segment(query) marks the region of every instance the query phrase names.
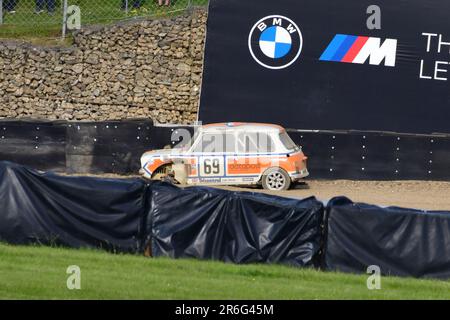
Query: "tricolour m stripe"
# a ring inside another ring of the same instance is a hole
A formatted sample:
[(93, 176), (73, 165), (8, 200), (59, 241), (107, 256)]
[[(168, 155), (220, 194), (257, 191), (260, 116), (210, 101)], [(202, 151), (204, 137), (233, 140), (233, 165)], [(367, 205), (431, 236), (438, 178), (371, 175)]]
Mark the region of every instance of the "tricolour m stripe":
[(339, 47), (336, 52), (333, 56), (331, 61), (335, 61), (340, 62), (351, 48), (357, 39), (359, 37), (355, 36), (347, 35), (346, 37)]
[(366, 43), (369, 38), (367, 37), (359, 36), (348, 51), (341, 61), (343, 62), (352, 63), (358, 54)]
[(353, 62), (354, 59), (368, 40), (368, 37), (355, 36), (349, 35), (337, 34), (333, 39), (320, 58), (320, 60), (326, 61), (345, 62)]
[(334, 56), (339, 49), (342, 44), (346, 39), (348, 35), (338, 34), (333, 38), (333, 39), (324, 52), (320, 58), (320, 60), (327, 61), (334, 61), (332, 60)]

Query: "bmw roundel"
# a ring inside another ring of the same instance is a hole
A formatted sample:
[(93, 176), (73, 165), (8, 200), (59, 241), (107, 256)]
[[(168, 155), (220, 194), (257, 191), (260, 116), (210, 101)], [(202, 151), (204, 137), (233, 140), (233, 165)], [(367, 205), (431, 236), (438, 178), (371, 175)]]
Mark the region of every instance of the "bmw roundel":
[(286, 17), (278, 15), (271, 15), (259, 20), (253, 27), (250, 32), (248, 42), (250, 53), (257, 63), (269, 69), (282, 69), (289, 66), (297, 60), (301, 53), (303, 44), (303, 40), (301, 32), (298, 26), (290, 19)]

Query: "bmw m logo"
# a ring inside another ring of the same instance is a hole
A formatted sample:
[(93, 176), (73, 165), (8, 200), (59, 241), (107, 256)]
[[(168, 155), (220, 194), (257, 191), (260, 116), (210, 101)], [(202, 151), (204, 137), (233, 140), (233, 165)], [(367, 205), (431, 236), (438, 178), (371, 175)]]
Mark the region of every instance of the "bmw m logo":
[(286, 17), (278, 15), (271, 15), (259, 20), (253, 27), (250, 32), (248, 42), (249, 49), (252, 56), (256, 62), (265, 67), (271, 69), (282, 69), (287, 67), (294, 63), (299, 57), (302, 50), (303, 40), (301, 32), (298, 26), (290, 19)]

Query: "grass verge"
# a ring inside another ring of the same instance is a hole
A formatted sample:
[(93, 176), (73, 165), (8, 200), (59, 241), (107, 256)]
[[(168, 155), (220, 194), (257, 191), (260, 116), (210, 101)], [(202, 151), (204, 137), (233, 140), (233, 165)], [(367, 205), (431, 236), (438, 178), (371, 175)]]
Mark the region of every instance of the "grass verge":
[[(34, 246), (26, 247), (0, 244), (0, 298), (5, 299), (450, 299), (450, 281), (425, 280), (387, 277), (382, 277), (382, 290), (368, 290), (366, 286), (366, 276), (327, 272), (276, 265), (237, 265), (208, 261), (184, 260), (174, 260), (163, 258), (154, 259), (131, 255), (115, 255), (104, 252), (84, 249), (80, 250)], [(65, 271), (69, 265), (78, 265), (81, 269), (81, 290), (68, 290), (66, 284), (68, 276)]]
[[(128, 12), (121, 9), (121, 0), (102, 0), (98, 1), (86, 0), (71, 0), (68, 5), (77, 5), (80, 9), (82, 27), (90, 25), (107, 25), (118, 21), (142, 17), (170, 17), (182, 13), (189, 5), (194, 6), (206, 6), (209, 0), (172, 0), (172, 5), (159, 7), (156, 0), (142, 0), (142, 7), (134, 9), (132, 7), (133, 0), (129, 0), (130, 8)], [(29, 41), (37, 41), (47, 39), (61, 39), (63, 17), (62, 0), (56, 1), (56, 8), (54, 13), (43, 12), (39, 14), (35, 14), (35, 8), (34, 1), (19, 1), (13, 14), (5, 10), (3, 18), (3, 23), (0, 27), (0, 39), (21, 39)]]

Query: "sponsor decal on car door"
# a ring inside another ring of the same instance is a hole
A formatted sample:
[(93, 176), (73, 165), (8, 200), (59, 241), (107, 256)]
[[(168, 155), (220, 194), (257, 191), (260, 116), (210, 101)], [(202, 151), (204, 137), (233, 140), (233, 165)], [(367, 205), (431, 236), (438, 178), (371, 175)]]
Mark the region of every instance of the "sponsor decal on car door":
[(273, 148), (273, 143), (271, 139), (267, 134), (261, 133), (246, 133), (244, 132), (237, 135), (237, 154), (233, 157), (229, 157), (227, 161), (228, 174), (231, 176), (240, 176), (248, 178), (253, 178), (257, 179), (269, 163), (271, 158), (270, 154)]

